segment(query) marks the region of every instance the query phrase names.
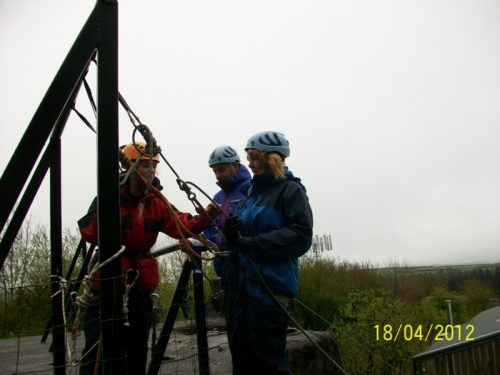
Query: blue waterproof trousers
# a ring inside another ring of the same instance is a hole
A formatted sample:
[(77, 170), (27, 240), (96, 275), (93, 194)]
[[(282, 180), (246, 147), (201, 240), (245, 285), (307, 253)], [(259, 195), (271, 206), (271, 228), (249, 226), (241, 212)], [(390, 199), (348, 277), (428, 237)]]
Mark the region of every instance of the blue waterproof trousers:
[(281, 307), (277, 305), (265, 305), (243, 293), (235, 298), (233, 307), (232, 326), (229, 340), (232, 354), (233, 375), (253, 375), (257, 374), (264, 375), (282, 375), (291, 373), (286, 347), (286, 341), (288, 317)]

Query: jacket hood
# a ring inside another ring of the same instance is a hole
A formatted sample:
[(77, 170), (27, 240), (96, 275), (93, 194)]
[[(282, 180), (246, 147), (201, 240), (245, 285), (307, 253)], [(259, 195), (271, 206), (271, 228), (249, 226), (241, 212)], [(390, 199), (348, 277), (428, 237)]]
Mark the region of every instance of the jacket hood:
[(223, 182), (222, 184), (218, 182), (217, 183), (217, 184), (222, 190), (230, 192), (232, 191), (242, 184), (242, 183), (251, 179), (251, 176), (249, 170), (244, 165), (240, 163), (239, 168), (235, 176), (232, 178)]
[(284, 178), (275, 178), (271, 172), (264, 172), (263, 174), (254, 176), (252, 180), (252, 192), (259, 192), (266, 189), (267, 187), (285, 180), (289, 181), (293, 181), (299, 184), (302, 189), (306, 191), (305, 186), (301, 183), (301, 179), (294, 176), (292, 172), (285, 166), (285, 174)]
[(301, 183), (301, 179), (297, 177), (295, 177), (291, 171), (286, 167), (285, 168), (285, 179), (288, 180), (293, 181), (299, 184), (304, 191), (305, 193), (306, 191), (306, 190), (305, 186)]

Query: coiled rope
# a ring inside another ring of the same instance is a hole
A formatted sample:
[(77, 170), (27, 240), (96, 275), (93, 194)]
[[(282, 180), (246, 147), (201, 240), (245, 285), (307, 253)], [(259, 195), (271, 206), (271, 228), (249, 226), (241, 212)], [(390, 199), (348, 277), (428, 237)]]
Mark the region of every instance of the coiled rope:
[[(78, 336), (78, 330), (81, 319), (81, 317), (87, 308), (91, 306), (93, 294), (91, 290), (92, 280), (95, 274), (101, 269), (114, 260), (120, 257), (126, 250), (125, 246), (121, 246), (119, 250), (108, 259), (101, 263), (97, 263), (92, 269), (89, 274), (84, 277), (83, 283), (83, 289), (80, 295), (73, 294), (73, 303), (77, 308), (76, 315), (70, 330), (72, 334), (71, 347), (69, 360), (71, 365), (75, 366), (80, 363), (75, 359), (76, 347), (76, 340)], [(80, 361), (100, 342), (98, 340), (87, 353), (83, 353)]]

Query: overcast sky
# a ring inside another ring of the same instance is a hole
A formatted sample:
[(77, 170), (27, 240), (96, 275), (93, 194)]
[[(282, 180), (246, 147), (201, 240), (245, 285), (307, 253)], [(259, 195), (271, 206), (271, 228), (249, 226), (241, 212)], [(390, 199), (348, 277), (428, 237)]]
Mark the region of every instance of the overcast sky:
[[(292, 146), (288, 166), (306, 185), (314, 214), (316, 234), (332, 234), (335, 255), (342, 259), (382, 265), (392, 262), (412, 265), (500, 262), (500, 3), (496, 0), (357, 0), (154, 1), (124, 0), (119, 2), (119, 90), (143, 122), (150, 126), (165, 155), (183, 179), (195, 182), (212, 195), (218, 190), (207, 162), (211, 150), (222, 144), (231, 144), (245, 160), (244, 146), (251, 135), (262, 130), (283, 131)], [(4, 169), (63, 60), (96, 2), (88, 0), (0, 0), (0, 139), (0, 173)], [(63, 135), (63, 225), (75, 229), (77, 219), (83, 215), (96, 192), (95, 135), (73, 114)], [(166, 196), (181, 210), (194, 210), (183, 193), (178, 191), (173, 174), (163, 164), (159, 170)], [(45, 224), (49, 221), (47, 178), (31, 211), (32, 218)], [(132, 127), (124, 111), (120, 114), (120, 143), (130, 143)], [(76, 107), (95, 123), (85, 91), (81, 91)], [(95, 67), (89, 72), (88, 81), (95, 87)]]

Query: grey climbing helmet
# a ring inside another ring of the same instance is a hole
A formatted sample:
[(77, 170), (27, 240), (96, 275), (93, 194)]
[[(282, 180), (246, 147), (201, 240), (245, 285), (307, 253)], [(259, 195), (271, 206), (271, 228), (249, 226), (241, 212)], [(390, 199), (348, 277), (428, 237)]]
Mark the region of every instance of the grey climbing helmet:
[(236, 151), (230, 146), (226, 145), (215, 148), (210, 155), (208, 164), (210, 168), (217, 164), (229, 164), (235, 161), (240, 162), (240, 159)]
[(254, 135), (248, 140), (245, 150), (251, 149), (255, 149), (266, 152), (275, 152), (280, 154), (285, 158), (289, 156), (290, 154), (289, 142), (282, 133), (274, 131), (264, 131), (258, 133)]

